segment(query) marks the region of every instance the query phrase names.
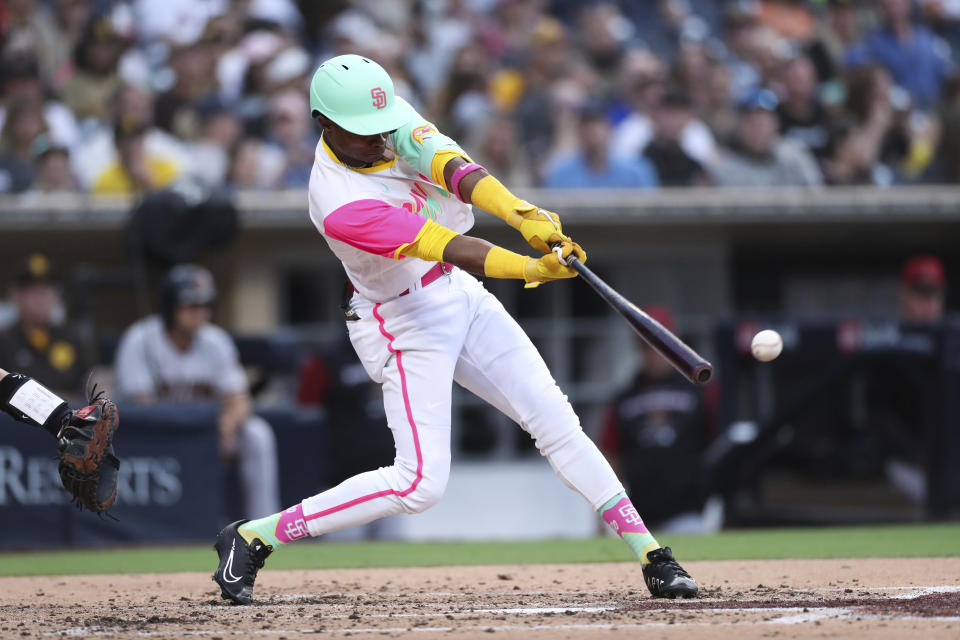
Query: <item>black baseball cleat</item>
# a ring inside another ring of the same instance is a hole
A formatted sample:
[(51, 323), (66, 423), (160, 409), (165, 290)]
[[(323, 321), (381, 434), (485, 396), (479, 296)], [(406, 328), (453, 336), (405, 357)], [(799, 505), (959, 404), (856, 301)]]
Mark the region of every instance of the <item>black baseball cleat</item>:
[(673, 557), (672, 551), (668, 546), (648, 552), (647, 557), (650, 563), (643, 565), (642, 569), (646, 585), (654, 597), (674, 598), (678, 597), (689, 598), (695, 597), (698, 592), (698, 586), (695, 580), (680, 565)]
[(220, 531), (213, 546), (219, 557), (219, 565), (212, 578), (221, 588), (221, 598), (240, 604), (249, 604), (252, 600), (253, 587), (259, 569), (263, 567), (265, 560), (273, 551), (273, 547), (265, 544), (257, 537), (249, 545), (237, 530), (249, 520), (240, 520), (227, 526)]

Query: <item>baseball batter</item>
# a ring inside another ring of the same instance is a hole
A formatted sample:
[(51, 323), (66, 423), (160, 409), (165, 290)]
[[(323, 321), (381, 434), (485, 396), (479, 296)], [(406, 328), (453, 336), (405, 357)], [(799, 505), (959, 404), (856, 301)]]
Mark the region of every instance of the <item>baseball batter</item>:
[[(236, 522), (221, 530), (214, 545), (221, 561), (213, 576), (225, 599), (249, 604), (258, 570), (277, 546), (403, 512), (418, 513), (437, 503), (443, 494), (450, 472), (451, 397), (453, 380), (499, 409), (529, 433), (563, 482), (580, 493), (639, 556), (647, 586), (655, 597), (694, 596), (699, 587), (649, 532), (606, 460), (582, 430), (578, 419), (532, 343), (512, 317), (472, 274), (522, 280), (530, 286), (577, 275), (563, 263), (570, 256), (587, 259), (581, 248), (562, 232), (559, 217), (518, 198), (395, 94), (392, 79), (379, 65), (358, 55), (342, 55), (326, 61), (315, 71), (310, 88), (310, 108), (323, 130), (308, 186), (310, 219), (343, 264), (354, 290), (346, 305), (348, 335), (366, 371), (383, 388), (384, 408), (397, 450), (394, 465), (359, 474), (284, 511), (262, 519)], [(465, 234), (473, 225), (472, 204), (499, 217), (518, 230), (541, 255), (536, 258), (518, 254)]]

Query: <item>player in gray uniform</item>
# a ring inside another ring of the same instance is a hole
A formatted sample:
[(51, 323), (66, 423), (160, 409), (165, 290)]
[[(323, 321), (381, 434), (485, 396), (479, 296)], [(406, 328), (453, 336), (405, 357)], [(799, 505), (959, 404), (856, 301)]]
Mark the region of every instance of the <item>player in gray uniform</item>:
[(240, 364), (236, 348), (228, 334), (210, 322), (216, 297), (214, 281), (209, 271), (194, 265), (179, 265), (170, 271), (162, 286), (161, 298), (162, 314), (147, 317), (130, 326), (121, 339), (115, 359), (115, 394), (124, 400), (143, 403), (159, 401), (180, 402), (217, 398), (221, 404), (219, 423), (219, 444), (221, 460), (237, 463), (240, 474), (245, 511), (252, 518), (276, 512), (280, 507), (275, 435), (269, 424), (253, 413), (246, 377)]

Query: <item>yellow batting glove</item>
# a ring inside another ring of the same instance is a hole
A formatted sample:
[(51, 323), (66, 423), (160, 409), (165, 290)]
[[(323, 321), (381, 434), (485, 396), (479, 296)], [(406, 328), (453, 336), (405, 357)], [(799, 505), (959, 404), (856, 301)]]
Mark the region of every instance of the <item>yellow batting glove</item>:
[[(559, 253), (551, 252), (537, 259), (529, 258), (525, 266), (524, 273), (524, 280), (530, 285), (536, 286), (540, 283), (559, 279), (572, 278), (578, 275), (575, 270), (561, 263)], [(564, 259), (572, 253), (572, 243), (567, 243), (567, 253)]]
[(545, 254), (551, 252), (550, 246), (557, 243), (568, 239), (562, 232), (562, 227), (559, 216), (555, 213), (537, 207), (525, 201), (520, 200), (506, 219), (507, 223), (519, 230), (524, 238), (532, 247)]
[(558, 255), (561, 264), (568, 264), (571, 257), (577, 258), (581, 263), (585, 263), (587, 259), (587, 255), (580, 245), (568, 238), (558, 244), (552, 245), (552, 251)]

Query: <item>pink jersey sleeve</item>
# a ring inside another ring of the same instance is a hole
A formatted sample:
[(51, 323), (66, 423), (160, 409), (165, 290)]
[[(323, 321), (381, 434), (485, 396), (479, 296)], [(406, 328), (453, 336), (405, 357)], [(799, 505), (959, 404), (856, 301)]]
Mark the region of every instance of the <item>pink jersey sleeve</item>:
[(363, 199), (351, 202), (338, 208), (325, 217), (323, 221), (324, 233), (331, 238), (338, 240), (363, 251), (389, 258), (394, 258), (398, 249), (414, 242), (427, 219), (399, 207), (392, 206), (382, 201), (374, 199)]

